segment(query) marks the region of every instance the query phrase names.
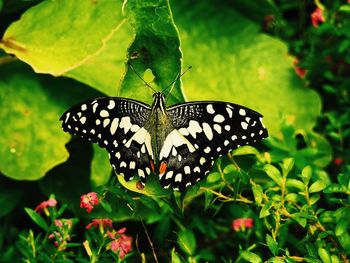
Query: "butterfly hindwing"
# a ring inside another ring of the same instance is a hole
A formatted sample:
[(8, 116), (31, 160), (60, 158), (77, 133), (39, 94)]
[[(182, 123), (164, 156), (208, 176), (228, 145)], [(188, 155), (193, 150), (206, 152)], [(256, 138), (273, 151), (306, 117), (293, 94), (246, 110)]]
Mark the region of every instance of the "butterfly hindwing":
[(149, 106), (140, 102), (128, 99), (113, 97), (109, 98), (100, 98), (74, 106), (63, 114), (61, 118), (63, 130), (96, 143), (101, 147), (106, 149), (109, 153), (110, 161), (116, 172), (124, 176), (126, 180), (130, 180), (134, 174), (139, 174), (141, 181), (145, 182), (147, 177), (150, 173), (150, 163), (154, 158), (151, 146), (151, 137), (148, 131), (143, 126), (149, 118), (150, 112)]
[[(164, 143), (159, 161), (166, 163), (166, 173), (160, 175), (160, 181), (163, 186), (172, 186), (181, 190), (201, 179), (211, 170), (214, 159), (235, 149), (240, 146), (254, 143), (268, 136), (267, 130), (262, 123), (262, 115), (248, 108), (234, 104), (222, 102), (191, 102), (176, 105), (168, 108), (168, 112), (171, 124), (174, 128), (172, 136), (168, 136)], [(174, 156), (173, 152), (179, 153)]]

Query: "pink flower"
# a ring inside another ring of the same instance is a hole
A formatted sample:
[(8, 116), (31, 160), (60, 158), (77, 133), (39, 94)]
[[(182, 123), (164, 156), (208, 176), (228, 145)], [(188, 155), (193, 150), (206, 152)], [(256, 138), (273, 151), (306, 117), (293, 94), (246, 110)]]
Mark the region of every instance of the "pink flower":
[(94, 206), (98, 205), (99, 202), (97, 193), (95, 192), (92, 192), (85, 194), (80, 197), (81, 199), (80, 203), (80, 207), (86, 209), (86, 212), (89, 213), (91, 212), (94, 207)]
[(298, 58), (295, 58), (293, 62), (295, 72), (300, 78), (304, 78), (305, 77), (307, 72), (306, 71), (306, 70), (298, 66), (299, 62)]
[(316, 8), (311, 14), (311, 19), (312, 23), (315, 28), (318, 28), (320, 21), (321, 23), (325, 21), (325, 19), (323, 15), (323, 10), (321, 8), (317, 7)]
[(54, 199), (49, 199), (49, 200), (41, 202), (35, 209), (35, 210), (37, 213), (41, 213), (43, 210), (47, 213), (48, 213), (47, 210), (48, 207), (53, 207), (57, 205), (57, 201)]
[(93, 219), (91, 223), (89, 223), (86, 227), (86, 229), (90, 229), (92, 226), (96, 228), (99, 227), (103, 229), (108, 228), (106, 227), (111, 228), (113, 228), (112, 220), (108, 218), (104, 218), (106, 219)]
[(125, 227), (117, 231), (109, 232), (108, 231), (108, 236), (112, 239), (113, 239), (110, 243), (110, 248), (115, 254), (119, 253), (119, 256), (122, 260), (132, 249), (132, 244), (133, 238), (124, 234), (126, 230), (126, 228)]
[(233, 230), (237, 232), (239, 231), (243, 231), (248, 228), (252, 228), (254, 220), (251, 218), (239, 218), (234, 220), (233, 219), (232, 226)]

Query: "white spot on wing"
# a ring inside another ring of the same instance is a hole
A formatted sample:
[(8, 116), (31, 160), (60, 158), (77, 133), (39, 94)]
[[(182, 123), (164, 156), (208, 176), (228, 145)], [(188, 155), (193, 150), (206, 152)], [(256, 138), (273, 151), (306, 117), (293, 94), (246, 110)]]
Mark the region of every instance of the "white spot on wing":
[(226, 110), (229, 115), (229, 118), (232, 118), (233, 113), (231, 109), (232, 108), (226, 107)]
[(246, 114), (246, 113), (245, 109), (240, 108), (242, 109), (239, 110), (239, 114), (242, 116), (245, 116)]
[[(170, 171), (166, 173), (165, 179), (171, 179), (173, 175), (173, 171)], [(160, 177), (160, 179), (161, 179), (161, 178)]]
[(185, 166), (184, 169), (185, 174), (190, 174), (191, 172), (190, 171), (190, 167), (189, 166)]
[(203, 130), (205, 134), (208, 139), (208, 140), (212, 140), (213, 138), (213, 133), (211, 128), (209, 124), (204, 122), (202, 125), (203, 125)]
[(120, 167), (126, 167), (127, 166), (126, 162), (122, 161), (120, 164)]
[(210, 114), (214, 114), (215, 112), (213, 108), (213, 105), (212, 104), (208, 104), (206, 108), (207, 112)]
[(84, 111), (87, 109), (87, 105), (85, 104), (84, 103), (81, 107), (81, 110)]
[(209, 154), (211, 150), (209, 146), (207, 146), (204, 150), (204, 152), (208, 154), (208, 152)]
[(82, 116), (84, 117), (80, 118), (80, 122), (83, 124), (85, 124), (86, 120), (86, 117)]
[(138, 173), (139, 177), (144, 178), (145, 178), (145, 175), (143, 170), (139, 169), (138, 168)]
[(217, 124), (214, 124), (214, 129), (218, 132), (216, 133), (221, 134), (222, 132), (221, 126)]
[(225, 120), (224, 116), (220, 114), (218, 114), (214, 117), (213, 121), (214, 119), (214, 122), (221, 123)]
[(109, 115), (108, 111), (104, 110), (101, 110), (100, 112), (100, 116), (103, 117), (108, 117)]
[(200, 169), (197, 165), (193, 170), (195, 172), (196, 172), (200, 173)]
[(182, 174), (180, 173), (176, 175), (175, 178), (175, 182), (181, 182), (182, 180)]
[(116, 131), (118, 127), (119, 120), (118, 118), (114, 118), (111, 124), (110, 128), (110, 132), (113, 136)]
[(105, 118), (107, 119), (104, 119), (103, 123), (103, 127), (105, 127), (110, 123), (110, 119), (109, 118)]
[(203, 165), (206, 161), (207, 160), (203, 157), (201, 157), (200, 160), (200, 164)]
[(190, 120), (188, 130), (190, 134), (191, 134), (193, 138), (196, 138), (196, 133), (198, 133), (202, 132), (202, 129), (198, 122), (194, 120)]
[(248, 124), (245, 122), (241, 122), (241, 127), (245, 130), (248, 128)]
[(130, 117), (126, 116), (127, 117), (122, 117), (120, 122), (119, 127), (124, 129), (124, 133), (126, 134), (128, 132), (132, 125), (130, 121)]
[(137, 164), (133, 161), (131, 161), (129, 165), (130, 170), (131, 169), (135, 169), (136, 165)]
[(96, 104), (93, 104), (92, 110), (93, 108), (93, 113), (95, 113), (98, 105), (98, 103), (94, 103)]
[(66, 115), (65, 122), (65, 124), (68, 120), (70, 115), (70, 113), (69, 111)]
[(113, 109), (115, 107), (115, 103), (112, 99), (111, 101), (110, 99), (109, 104), (107, 107), (109, 109)]

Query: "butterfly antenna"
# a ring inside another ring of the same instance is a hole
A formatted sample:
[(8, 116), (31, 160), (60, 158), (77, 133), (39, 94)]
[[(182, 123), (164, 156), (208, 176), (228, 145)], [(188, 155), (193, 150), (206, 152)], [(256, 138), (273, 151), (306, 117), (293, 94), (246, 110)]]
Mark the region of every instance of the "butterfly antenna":
[(156, 93), (157, 91), (151, 86), (140, 76), (131, 63), (127, 62), (129, 63), (127, 63), (136, 75), (144, 82), (146, 86), (150, 88), (152, 91)]
[(166, 97), (168, 97), (174, 87), (176, 82), (189, 70), (193, 67), (191, 66), (189, 66), (181, 75), (180, 72), (177, 74), (177, 76), (173, 82), (164, 89), (162, 91), (163, 94), (170, 86), (171, 88)]

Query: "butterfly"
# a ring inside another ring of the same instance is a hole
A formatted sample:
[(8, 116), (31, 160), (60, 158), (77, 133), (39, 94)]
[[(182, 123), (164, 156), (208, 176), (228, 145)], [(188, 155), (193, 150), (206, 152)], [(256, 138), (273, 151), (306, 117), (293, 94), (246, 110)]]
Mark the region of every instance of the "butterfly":
[(175, 190), (182, 191), (203, 178), (211, 171), (215, 159), (241, 146), (252, 144), (268, 137), (268, 132), (262, 121), (262, 115), (257, 112), (246, 107), (231, 103), (216, 101), (199, 101), (182, 103), (167, 107), (165, 97), (162, 92), (154, 92), (153, 97), (153, 102), (151, 106), (136, 100), (118, 97), (104, 97), (91, 100), (74, 106), (64, 113), (61, 118), (63, 130), (91, 141), (108, 150), (110, 162), (116, 173), (122, 175), (127, 182), (137, 174), (144, 185), (151, 174), (159, 175), (159, 182), (163, 188), (171, 187)]

